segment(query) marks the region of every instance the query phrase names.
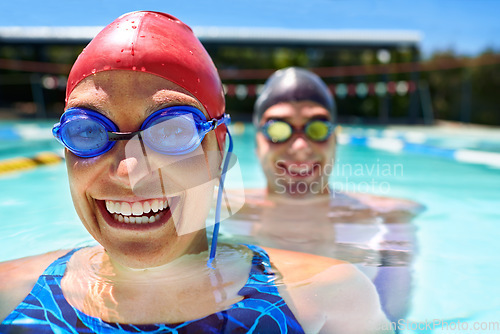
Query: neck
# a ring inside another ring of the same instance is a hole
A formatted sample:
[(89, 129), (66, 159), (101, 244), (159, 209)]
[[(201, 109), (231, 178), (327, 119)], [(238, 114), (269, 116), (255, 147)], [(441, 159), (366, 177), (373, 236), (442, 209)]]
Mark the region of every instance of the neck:
[(279, 191), (273, 187), (268, 184), (267, 191), (267, 197), (271, 200), (275, 202), (289, 202), (291, 203), (300, 201), (300, 203), (304, 203), (305, 200), (309, 203), (313, 203), (329, 201), (331, 192), (330, 188), (326, 187), (322, 189), (316, 189), (310, 188), (305, 191), (298, 191), (299, 189), (286, 188), (286, 191)]

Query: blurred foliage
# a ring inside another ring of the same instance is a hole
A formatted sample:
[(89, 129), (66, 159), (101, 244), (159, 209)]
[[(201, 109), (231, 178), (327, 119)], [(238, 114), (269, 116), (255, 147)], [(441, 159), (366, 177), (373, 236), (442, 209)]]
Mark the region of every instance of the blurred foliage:
[(500, 53), (496, 53), (491, 50), (487, 50), (475, 58), (461, 57), (451, 52), (436, 53), (426, 62), (439, 67), (441, 63), (448, 66), (456, 64), (458, 68), (422, 73), (421, 78), (428, 81), (433, 102), (433, 111), (437, 119), (467, 122), (490, 125), (500, 125)]
[[(252, 47), (228, 46), (206, 47), (219, 70), (236, 69), (247, 69), (260, 70), (278, 69), (291, 66), (296, 66), (308, 68), (329, 68), (341, 66), (367, 66), (381, 64), (377, 56), (377, 50), (363, 48), (341, 49), (333, 47), (325, 48), (263, 45)], [(379, 115), (382, 109), (386, 109), (387, 117), (403, 123), (407, 118), (409, 107), (409, 100), (408, 96), (379, 97), (372, 94), (361, 99), (349, 93), (346, 97), (336, 97), (337, 110), (341, 121), (351, 123), (380, 122)], [(354, 76), (349, 75), (330, 77), (323, 77), (324, 81), (332, 87), (339, 84), (375, 83), (380, 81), (403, 80), (407, 81), (411, 79), (411, 75), (407, 73), (391, 75), (369, 74)], [(234, 117), (249, 118), (252, 112), (255, 97), (240, 99), (236, 96), (227, 96), (227, 109)], [(416, 50), (408, 49), (399, 49), (390, 51), (391, 62), (409, 62), (416, 57)], [(265, 79), (223, 79), (225, 84), (262, 85)]]

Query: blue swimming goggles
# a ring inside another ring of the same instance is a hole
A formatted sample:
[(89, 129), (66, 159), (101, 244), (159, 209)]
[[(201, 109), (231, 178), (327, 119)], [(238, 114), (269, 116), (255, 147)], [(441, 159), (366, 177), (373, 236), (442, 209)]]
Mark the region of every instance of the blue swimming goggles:
[(116, 141), (137, 138), (141, 140), (151, 149), (157, 152), (168, 155), (182, 155), (194, 151), (200, 144), (206, 134), (223, 124), (229, 125), (231, 116), (224, 114), (221, 118), (208, 120), (200, 110), (191, 106), (172, 106), (157, 111), (152, 114), (143, 122), (139, 131), (131, 132), (120, 132), (117, 126), (110, 119), (95, 111), (82, 108), (70, 108), (62, 116), (59, 123), (55, 124), (52, 130), (53, 134), (66, 148), (77, 156), (86, 158), (93, 157), (106, 153), (115, 145)]

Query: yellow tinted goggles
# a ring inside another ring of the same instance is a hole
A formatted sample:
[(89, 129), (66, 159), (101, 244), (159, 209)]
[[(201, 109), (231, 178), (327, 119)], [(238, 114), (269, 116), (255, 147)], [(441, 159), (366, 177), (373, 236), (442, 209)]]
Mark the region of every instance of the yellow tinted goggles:
[(315, 142), (322, 142), (327, 140), (333, 132), (333, 125), (330, 121), (318, 119), (312, 119), (301, 129), (295, 129), (287, 122), (283, 120), (270, 120), (260, 127), (260, 131), (273, 143), (285, 143), (295, 133), (304, 133), (307, 138)]

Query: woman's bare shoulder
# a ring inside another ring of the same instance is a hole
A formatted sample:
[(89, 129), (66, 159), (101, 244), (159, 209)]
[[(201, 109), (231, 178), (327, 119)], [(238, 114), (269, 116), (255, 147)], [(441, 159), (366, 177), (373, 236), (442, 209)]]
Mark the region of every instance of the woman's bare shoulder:
[(44, 254), (32, 256), (8, 261), (0, 263), (0, 321), (4, 319), (26, 297), (33, 287), (37, 279), (50, 264), (55, 260), (69, 251), (65, 250), (60, 250)]

